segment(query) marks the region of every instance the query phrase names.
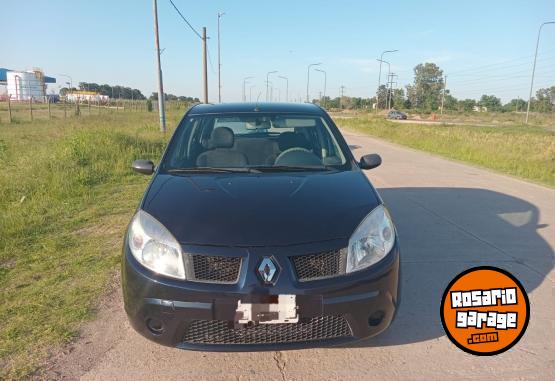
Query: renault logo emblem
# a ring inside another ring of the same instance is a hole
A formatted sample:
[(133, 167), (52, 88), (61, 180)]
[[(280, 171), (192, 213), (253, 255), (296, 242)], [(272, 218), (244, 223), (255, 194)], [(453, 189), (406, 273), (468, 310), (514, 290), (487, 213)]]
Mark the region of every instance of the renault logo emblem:
[(265, 284), (270, 284), (275, 283), (275, 280), (277, 280), (278, 271), (279, 269), (274, 261), (276, 260), (271, 257), (264, 257), (264, 258), (258, 267), (258, 273)]

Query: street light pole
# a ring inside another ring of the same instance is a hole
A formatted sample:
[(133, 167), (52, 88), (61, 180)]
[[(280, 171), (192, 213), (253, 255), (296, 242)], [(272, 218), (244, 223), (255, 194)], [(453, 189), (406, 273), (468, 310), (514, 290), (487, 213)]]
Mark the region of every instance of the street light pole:
[(218, 12), (217, 36), (218, 42), (217, 41), (218, 49), (218, 98), (220, 104), (221, 102), (221, 67), (220, 40), (220, 20), (223, 15), (225, 15), (225, 12)]
[(252, 89), (257, 86), (255, 85), (251, 85), (249, 88), (249, 102), (252, 102)]
[(322, 64), (321, 62), (319, 63), (308, 64), (307, 75), (307, 85), (306, 98), (306, 102), (308, 103), (310, 102), (309, 97), (309, 91), (310, 73), (310, 68), (313, 66), (318, 66)]
[(246, 95), (245, 86), (249, 79), (255, 78), (251, 76), (248, 77), (245, 77), (243, 80), (243, 93), (242, 91), (243, 95), (243, 102), (246, 102)]
[(286, 80), (286, 91), (285, 102), (288, 102), (288, 78), (284, 76), (277, 76), (280, 78)]
[(272, 74), (276, 73), (278, 72), (274, 70), (267, 73), (266, 84), (266, 100), (268, 103), (269, 99), (269, 91), (268, 93), (269, 87), (268, 88), (269, 83), (269, 75)]
[(555, 24), (555, 21), (551, 21), (549, 22), (545, 22), (541, 24), (539, 28), (536, 47), (535, 52), (533, 67), (531, 81), (529, 96), (526, 115), (525, 123), (528, 124), (529, 113), (533, 88), (534, 79), (536, 64), (538, 50), (540, 38), (541, 31), (544, 25), (549, 24)]
[(379, 106), (379, 91), (381, 84), (381, 65), (383, 61), (383, 55), (386, 53), (398, 52), (397, 48), (396, 50), (386, 50), (382, 52), (379, 60), (378, 60), (380, 63), (379, 72), (378, 89), (376, 95), (376, 113), (377, 113)]
[(325, 108), (326, 98), (326, 94), (327, 78), (327, 74), (325, 70), (320, 69), (316, 68), (315, 70), (323, 73), (324, 75), (324, 84), (323, 97), (324, 103), (323, 107)]

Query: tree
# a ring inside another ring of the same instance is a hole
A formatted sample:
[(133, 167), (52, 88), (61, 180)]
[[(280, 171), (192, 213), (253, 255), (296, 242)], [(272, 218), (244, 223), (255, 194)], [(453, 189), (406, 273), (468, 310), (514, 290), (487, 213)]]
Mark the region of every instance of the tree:
[(400, 88), (398, 89), (394, 89), (392, 93), (391, 106), (392, 108), (399, 109), (403, 108), (406, 106), (405, 101), (405, 94), (404, 89)]
[(519, 98), (517, 99), (513, 99), (509, 102), (503, 106), (503, 110), (507, 112), (525, 111), (527, 106), (527, 102), (524, 100)]
[(467, 112), (471, 112), (477, 104), (477, 102), (473, 99), (466, 99), (462, 100), (457, 101), (457, 107), (459, 111)]
[(441, 94), (443, 90), (443, 72), (435, 63), (425, 63), (417, 65), (414, 69), (414, 80), (413, 84), (407, 86), (407, 95), (412, 106), (427, 111), (431, 111), (438, 110), (441, 99)]
[(487, 111), (500, 111), (502, 110), (502, 106), (500, 98), (498, 98), (493, 95), (489, 95), (483, 94), (478, 103), (479, 106), (487, 108)]
[(444, 99), (444, 109), (447, 110), (454, 111), (458, 109), (458, 100), (453, 96), (446, 91), (446, 93)]
[(533, 103), (530, 105), (533, 106), (533, 110), (539, 112), (548, 112), (553, 110), (553, 103), (555, 100), (555, 86), (548, 88), (542, 88), (536, 91), (536, 96)]
[(378, 97), (378, 108), (383, 109), (387, 108), (388, 90), (386, 86), (387, 85), (380, 85), (378, 89), (377, 95)]
[(106, 84), (101, 85), (94, 83), (80, 82), (78, 86), (80, 91), (87, 91), (96, 92), (103, 95), (115, 98), (143, 100), (147, 98), (142, 94), (140, 90), (122, 86), (119, 85), (113, 86)]

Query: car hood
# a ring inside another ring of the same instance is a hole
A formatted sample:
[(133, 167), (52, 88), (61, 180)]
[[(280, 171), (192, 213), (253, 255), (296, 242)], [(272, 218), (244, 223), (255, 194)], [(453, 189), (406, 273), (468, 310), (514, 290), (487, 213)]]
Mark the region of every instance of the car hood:
[(231, 246), (282, 246), (344, 238), (348, 239), (364, 217), (381, 202), (362, 171), (345, 171), (341, 172), (239, 174), (183, 175), (158, 174), (154, 179), (140, 207), (168, 228), (177, 240), (184, 244)]

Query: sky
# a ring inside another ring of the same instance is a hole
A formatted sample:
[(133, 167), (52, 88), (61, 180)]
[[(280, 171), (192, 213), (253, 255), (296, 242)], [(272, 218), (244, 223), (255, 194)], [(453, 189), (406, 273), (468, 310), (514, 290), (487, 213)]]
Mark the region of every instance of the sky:
[[(288, 100), (297, 100), (306, 98), (307, 65), (320, 62), (327, 75), (326, 95), (337, 97), (342, 85), (346, 96), (368, 97), (374, 95), (378, 84), (379, 64), (376, 60), (384, 50), (399, 50), (384, 55), (396, 77), (397, 87), (403, 87), (413, 81), (413, 68), (419, 63), (434, 62), (444, 71), (451, 94), (458, 98), (478, 98), (483, 94), (495, 94), (505, 102), (518, 97), (527, 99), (534, 53), (539, 25), (546, 21), (555, 21), (555, 0), (455, 1), (292, 1), (200, 1), (172, 0), (198, 32), (207, 26), (209, 59), (209, 101), (218, 101), (217, 72), (217, 13), (225, 12), (221, 19), (221, 52), (222, 102), (241, 101), (244, 77), (253, 77), (246, 86), (246, 97), (265, 99), (267, 71), (279, 71), (270, 75), (275, 99), (286, 100), (286, 78), (289, 82)], [(41, 1), (37, 0), (2, 0), (0, 34), (0, 67), (21, 70), (39, 67), (59, 81), (48, 91), (57, 91), (68, 79), (60, 74), (70, 75), (74, 85), (80, 82), (108, 83), (138, 88), (147, 96), (157, 89), (152, 6), (152, 0)], [(158, 0), (160, 38), (165, 93), (202, 97), (201, 40), (182, 20), (167, 0)], [(534, 89), (555, 85), (555, 24), (543, 27), (539, 48)], [(310, 100), (324, 91), (324, 73), (310, 71)], [(387, 64), (382, 67), (381, 84), (386, 81)]]

